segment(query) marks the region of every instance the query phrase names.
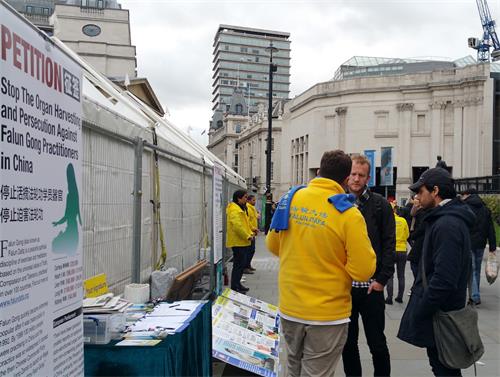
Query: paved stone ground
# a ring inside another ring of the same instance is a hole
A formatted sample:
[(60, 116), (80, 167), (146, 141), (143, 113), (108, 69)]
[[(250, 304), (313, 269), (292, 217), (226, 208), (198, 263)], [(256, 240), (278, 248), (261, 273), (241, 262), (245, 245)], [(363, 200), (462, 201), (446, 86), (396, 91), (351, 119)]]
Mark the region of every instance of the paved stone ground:
[[(486, 281), (482, 272), (481, 293), (482, 304), (478, 307), (480, 331), (485, 348), (485, 353), (477, 367), (478, 376), (500, 376), (500, 281), (490, 286)], [(386, 333), (391, 356), (392, 376), (433, 376), (424, 350), (410, 345), (399, 340), (396, 336), (404, 309), (409, 297), (405, 294), (403, 304), (386, 305)], [(244, 275), (246, 280), (243, 284), (250, 288), (248, 295), (276, 305), (278, 304), (278, 294), (277, 277), (279, 266), (279, 260), (266, 250), (263, 236), (258, 236), (257, 241), (257, 246), (253, 264), (257, 271), (252, 275)], [(360, 350), (363, 368), (363, 375), (368, 376), (373, 375), (371, 357), (363, 334), (360, 330)], [(413, 278), (408, 264), (406, 271), (406, 290), (410, 289)], [(474, 371), (472, 367), (463, 371), (463, 376), (474, 376)], [(340, 361), (336, 374), (340, 376), (344, 375)]]

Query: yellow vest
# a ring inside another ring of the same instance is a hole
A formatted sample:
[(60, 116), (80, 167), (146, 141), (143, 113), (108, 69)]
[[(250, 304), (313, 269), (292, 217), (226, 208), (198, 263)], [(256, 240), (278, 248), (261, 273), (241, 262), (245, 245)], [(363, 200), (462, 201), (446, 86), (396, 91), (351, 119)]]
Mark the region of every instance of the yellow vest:
[(280, 258), (279, 283), (279, 306), (282, 313), (289, 316), (310, 321), (331, 321), (349, 318), (351, 314), (351, 288), (352, 280), (367, 281), (373, 276), (376, 266), (376, 257), (369, 240), (365, 221), (359, 210), (353, 206), (341, 214), (327, 199), (336, 194), (344, 193), (342, 187), (335, 181), (324, 178), (314, 178), (307, 187), (296, 192), (290, 206), (289, 229), (281, 232), (270, 231), (266, 238), (266, 245), (269, 250)]
[(226, 247), (230, 248), (235, 246), (238, 247), (248, 246), (252, 243), (249, 239), (253, 234), (250, 225), (249, 219), (245, 211), (235, 203), (231, 201), (226, 209), (227, 226), (226, 229)]
[(252, 204), (248, 203), (247, 204), (248, 214), (250, 225), (253, 231), (258, 229), (258, 213), (256, 209)]
[(396, 234), (396, 251), (399, 252), (406, 252), (407, 248), (406, 243), (409, 236), (409, 231), (407, 223), (405, 219), (395, 214)]

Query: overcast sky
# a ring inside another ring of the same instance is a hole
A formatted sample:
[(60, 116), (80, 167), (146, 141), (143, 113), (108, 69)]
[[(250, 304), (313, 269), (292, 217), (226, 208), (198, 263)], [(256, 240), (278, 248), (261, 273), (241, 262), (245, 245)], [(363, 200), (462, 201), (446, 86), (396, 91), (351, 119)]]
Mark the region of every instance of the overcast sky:
[[(331, 79), (338, 66), (353, 56), (406, 57), (446, 57), (455, 59), (470, 54), (476, 57), (476, 52), (467, 47), (467, 38), (472, 36), (479, 37), (483, 33), (475, 0), (310, 0), (306, 1), (258, 0), (249, 1), (233, 0), (206, 1), (138, 0), (119, 0), (123, 8), (130, 10), (132, 43), (136, 46), (138, 76), (147, 77), (160, 100), (170, 111), (169, 119), (183, 130), (192, 129), (189, 134), (206, 145), (208, 138), (200, 135), (203, 130), (208, 128), (211, 111), (213, 40), (219, 24), (226, 24), (283, 31), (291, 33), (291, 97), (298, 95), (316, 83)], [(489, 5), (493, 18), (500, 20), (500, 0), (490, 0)]]

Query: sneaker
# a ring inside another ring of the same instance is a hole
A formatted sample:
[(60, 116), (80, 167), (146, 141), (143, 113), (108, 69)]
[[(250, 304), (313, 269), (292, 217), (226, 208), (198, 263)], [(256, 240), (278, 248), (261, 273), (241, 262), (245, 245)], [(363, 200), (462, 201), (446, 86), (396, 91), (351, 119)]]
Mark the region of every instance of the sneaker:
[(242, 285), (240, 285), (239, 290), (242, 291), (246, 292), (249, 291), (249, 288)]
[(254, 272), (249, 268), (245, 268), (243, 271), (244, 274), (254, 274)]
[(390, 297), (386, 298), (385, 303), (389, 305), (393, 305), (393, 303), (392, 298), (388, 298)]
[(250, 267), (248, 268), (252, 271), (256, 271), (256, 268), (252, 267)]
[(403, 299), (398, 297), (394, 299), (396, 300), (395, 301), (399, 303), (403, 303)]

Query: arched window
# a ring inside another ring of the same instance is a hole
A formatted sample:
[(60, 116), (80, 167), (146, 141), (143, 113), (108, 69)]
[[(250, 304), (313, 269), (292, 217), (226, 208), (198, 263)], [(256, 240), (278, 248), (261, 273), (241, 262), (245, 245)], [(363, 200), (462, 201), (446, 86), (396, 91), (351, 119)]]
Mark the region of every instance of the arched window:
[(217, 123), (217, 128), (221, 128), (223, 125), (223, 124), (222, 120), (218, 120)]

